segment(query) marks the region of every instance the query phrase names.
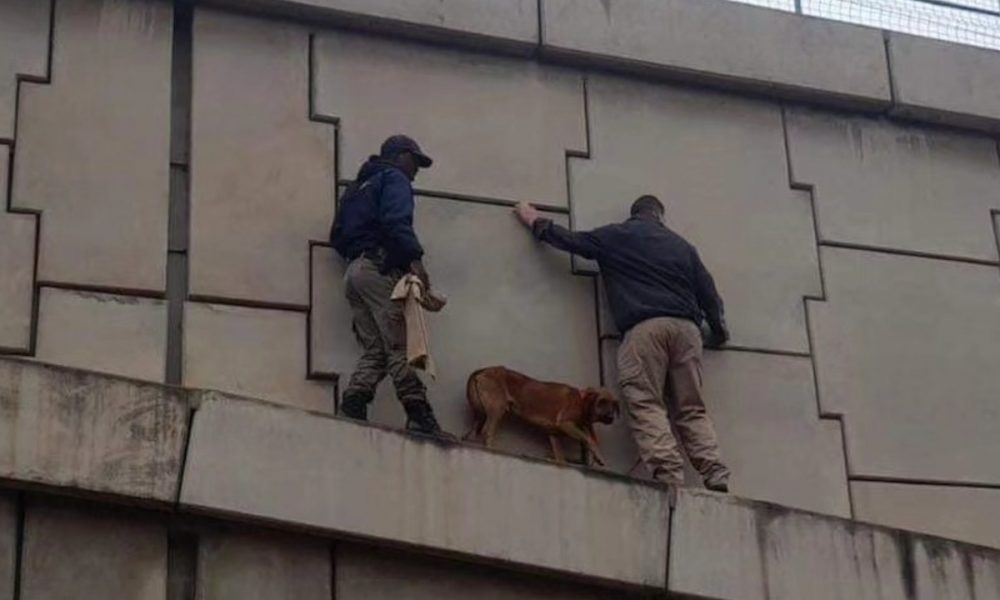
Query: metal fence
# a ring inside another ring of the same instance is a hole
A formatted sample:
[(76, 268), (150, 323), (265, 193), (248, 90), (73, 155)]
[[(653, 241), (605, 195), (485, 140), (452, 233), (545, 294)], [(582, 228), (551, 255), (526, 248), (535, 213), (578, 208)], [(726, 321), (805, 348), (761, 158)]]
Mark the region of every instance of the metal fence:
[(732, 0), (738, 2), (890, 30), (992, 49), (1000, 50), (1000, 0)]

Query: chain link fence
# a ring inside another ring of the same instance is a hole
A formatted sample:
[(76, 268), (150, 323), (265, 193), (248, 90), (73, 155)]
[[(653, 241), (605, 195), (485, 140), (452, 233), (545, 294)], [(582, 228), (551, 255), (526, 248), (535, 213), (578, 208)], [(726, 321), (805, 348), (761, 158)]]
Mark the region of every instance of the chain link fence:
[(997, 50), (1000, 50), (1000, 0), (732, 0), (738, 2), (895, 31)]

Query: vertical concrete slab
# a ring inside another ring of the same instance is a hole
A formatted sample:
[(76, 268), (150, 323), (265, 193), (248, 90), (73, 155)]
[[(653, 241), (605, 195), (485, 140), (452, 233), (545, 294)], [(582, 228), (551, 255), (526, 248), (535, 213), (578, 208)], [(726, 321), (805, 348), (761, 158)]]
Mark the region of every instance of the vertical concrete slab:
[(77, 508), (66, 504), (47, 504), (32, 502), (26, 513), (24, 552), (21, 577), (21, 599), (86, 600), (97, 598), (112, 600), (166, 600), (167, 534), (165, 526), (150, 519), (119, 515), (107, 510)]
[(5, 493), (0, 496), (0, 593), (5, 598), (13, 598), (17, 566), (17, 552), (18, 510), (16, 496), (12, 493)]
[(468, 557), (480, 561), (499, 561), (517, 568), (557, 573), (627, 586), (662, 589), (664, 585), (669, 505), (666, 490), (599, 474), (417, 437), (289, 408), (209, 394), (195, 414), (180, 502), (182, 508), (277, 522)]
[(749, 600), (793, 600), (805, 598), (820, 600), (900, 600), (912, 598), (907, 592), (905, 559), (898, 539), (889, 531), (842, 520), (706, 492), (681, 490), (673, 515), (668, 588), (670, 592), (708, 598), (737, 598)]
[(1000, 375), (995, 367), (1000, 359), (1000, 323), (996, 318), (1000, 304), (1000, 282), (996, 267), (826, 247), (821, 250), (828, 300), (809, 304), (820, 398), (825, 411), (844, 415), (852, 475), (958, 482), (1000, 483), (1000, 466), (994, 458), (1000, 450), (996, 433), (1000, 424), (1000, 414), (996, 409), (996, 390), (1000, 388)]
[(515, 574), (491, 568), (351, 544), (338, 544), (336, 556), (336, 599), (341, 600), (454, 600), (477, 597), (492, 600), (595, 600), (611, 598), (636, 599), (640, 596), (626, 592)]
[(914, 125), (903, 125), (883, 119), (789, 108), (787, 112), (788, 139), (793, 178), (800, 183), (814, 186), (820, 238), (830, 241), (983, 260), (997, 260), (997, 247), (989, 211), (1000, 208), (1000, 165), (996, 141), (988, 136)]
[(241, 533), (234, 531), (206, 532), (199, 537), (197, 576), (197, 600), (330, 600), (332, 583), (332, 557), (329, 543), (313, 540), (258, 533)]
[(55, 282), (106, 286), (118, 289), (160, 291), (164, 289), (167, 238), (170, 84), (171, 3), (159, 0), (60, 0), (56, 5), (51, 85), (24, 84), (21, 94), (12, 206), (43, 211), (45, 224), (40, 242), (39, 279)]
[(916, 597), (922, 599), (947, 598), (951, 600), (975, 600), (1000, 597), (1000, 550), (963, 546), (949, 540), (927, 537), (913, 537), (912, 553), (914, 564)]
[(36, 358), (44, 362), (157, 382), (163, 382), (166, 362), (166, 304), (164, 300), (51, 288), (42, 288), (40, 292)]
[(190, 293), (199, 296), (303, 306), (309, 305), (309, 240), (326, 240), (334, 210), (334, 126), (309, 120), (309, 31), (303, 27), (199, 8), (195, 13), (192, 105)]
[[(819, 418), (810, 358), (780, 356), (736, 351), (706, 352), (704, 363), (704, 395), (709, 414), (715, 426), (723, 459), (733, 472), (729, 490), (738, 496), (831, 515), (849, 517), (851, 510), (840, 422)], [(639, 456), (631, 435), (627, 416), (623, 413), (623, 420), (610, 428), (601, 439), (615, 470), (644, 478), (649, 476), (645, 467), (635, 464)], [(617, 388), (616, 355), (618, 342), (604, 341), (605, 382)], [(701, 487), (701, 478), (689, 467), (688, 486)]]
[(996, 92), (1000, 82), (1000, 53), (994, 50), (979, 48), (893, 32), (889, 34), (888, 43), (889, 59), (893, 76), (895, 99), (894, 111), (900, 115), (1000, 132), (1000, 96)]
[(531, 61), (497, 57), (330, 31), (318, 34), (315, 40), (315, 110), (322, 115), (339, 119), (339, 177), (353, 179), (366, 156), (374, 154), (388, 134), (405, 133), (415, 138), (436, 162), (431, 169), (421, 173), (416, 185), (422, 189), (461, 195), (529, 201), (549, 205), (566, 206), (565, 152), (585, 152), (587, 147), (583, 84), (581, 75)]
[(6, 194), (8, 180), (9, 146), (0, 145), (0, 349), (27, 350), (30, 345), (34, 275), (34, 265), (36, 218), (34, 215), (6, 213)]
[[(600, 383), (593, 285), (589, 278), (571, 275), (569, 257), (537, 243), (517, 222), (508, 207), (425, 197), (417, 198), (416, 227), (426, 251), (425, 261), (433, 286), (448, 295), (449, 303), (442, 312), (428, 315), (431, 350), (437, 366), (438, 380), (428, 381), (429, 397), (443, 426), (461, 436), (469, 427), (473, 419), (465, 397), (468, 376), (479, 368), (502, 364), (543, 380), (561, 381), (582, 388)], [(350, 375), (359, 349), (351, 331), (350, 314), (343, 299), (342, 270), (317, 274), (315, 291), (332, 294), (315, 302), (313, 338), (325, 349), (334, 351), (328, 356), (318, 356), (320, 370)], [(512, 418), (501, 430), (497, 445), (507, 450), (548, 458), (551, 452), (546, 434), (518, 425)], [(388, 381), (374, 404), (373, 421), (402, 428), (406, 418)], [(577, 455), (576, 443), (565, 443), (568, 456)], [(554, 215), (565, 224), (565, 217)]]
[(722, 84), (794, 95), (822, 97), (827, 101), (872, 106), (886, 105), (890, 99), (890, 86), (882, 36), (879, 30), (717, 0), (634, 0), (626, 3), (597, 0), (542, 0), (543, 50), (560, 57), (596, 61), (618, 68)]
[(43, 79), (47, 73), (51, 0), (6, 0), (0, 7), (0, 140), (12, 140), (14, 136), (17, 83), (18, 78)]
[(856, 518), (897, 528), (922, 532), (976, 544), (1000, 548), (1000, 522), (995, 518), (1000, 502), (1000, 489), (867, 481), (852, 481), (851, 486)]
[(334, 386), (328, 382), (307, 380), (307, 319), (305, 313), (188, 302), (185, 307), (184, 386), (215, 389), (269, 400), (311, 410), (332, 412), (334, 407)]
[(590, 159), (573, 159), (570, 164), (574, 227), (583, 230), (626, 219), (632, 201), (649, 192), (665, 202), (668, 225), (694, 243), (714, 277), (726, 304), (734, 344), (759, 348), (807, 352), (802, 296), (820, 293), (820, 287), (809, 195), (789, 189), (780, 111), (774, 104), (706, 92), (607, 77), (593, 77), (588, 84), (592, 150)]
[(182, 457), (188, 429), (188, 403), (183, 391), (91, 373), (19, 360), (0, 360), (0, 435), (5, 442), (0, 453), (0, 477), (53, 487), (71, 488), (161, 502), (173, 502), (178, 492)]

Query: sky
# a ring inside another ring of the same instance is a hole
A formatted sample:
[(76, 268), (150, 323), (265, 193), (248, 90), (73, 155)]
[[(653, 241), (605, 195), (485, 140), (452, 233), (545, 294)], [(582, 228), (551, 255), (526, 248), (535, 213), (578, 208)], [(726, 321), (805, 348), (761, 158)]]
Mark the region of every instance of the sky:
[[(977, 46), (1000, 50), (1000, 0), (943, 0), (953, 5), (970, 7), (979, 11), (944, 6), (925, 0), (801, 0), (803, 14), (816, 16)], [(795, 0), (732, 0), (739, 2), (790, 11), (795, 11)]]

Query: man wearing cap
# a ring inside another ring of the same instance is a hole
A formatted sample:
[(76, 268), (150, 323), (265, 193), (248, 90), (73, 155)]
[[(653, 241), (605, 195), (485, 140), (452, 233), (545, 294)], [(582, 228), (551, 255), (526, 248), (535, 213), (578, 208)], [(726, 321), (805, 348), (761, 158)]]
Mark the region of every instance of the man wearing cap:
[(391, 300), (392, 291), (399, 279), (408, 273), (417, 274), (428, 291), (431, 283), (422, 262), (424, 252), (413, 228), (414, 201), (411, 183), (420, 169), (430, 167), (433, 162), (412, 138), (402, 135), (394, 135), (384, 140), (378, 156), (370, 156), (341, 198), (331, 233), (331, 244), (348, 263), (345, 277), (345, 293), (352, 311), (354, 329), (363, 352), (343, 394), (339, 412), (345, 417), (367, 421), (367, 405), (372, 402), (377, 385), (388, 374), (392, 379), (397, 395), (407, 414), (407, 430), (447, 437), (438, 424), (427, 400), (426, 387), (406, 358), (406, 331), (403, 307)]
[(631, 217), (623, 223), (613, 224), (587, 232), (572, 232), (544, 218), (531, 206), (522, 202), (515, 211), (520, 220), (540, 240), (556, 248), (598, 262), (613, 317), (623, 337), (617, 360), (619, 383), (627, 407), (631, 429), (642, 460), (657, 481), (676, 486), (684, 483), (683, 459), (671, 429), (671, 421), (692, 464), (699, 471), (708, 490), (728, 492), (729, 471), (721, 460), (715, 431), (702, 398), (702, 352), (701, 321), (706, 321), (712, 331), (706, 346), (724, 345), (729, 336), (723, 314), (723, 305), (712, 278), (693, 246), (664, 225), (664, 206), (655, 196), (643, 195), (632, 204)]

